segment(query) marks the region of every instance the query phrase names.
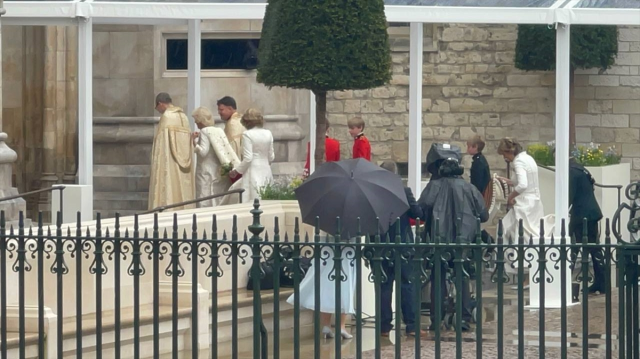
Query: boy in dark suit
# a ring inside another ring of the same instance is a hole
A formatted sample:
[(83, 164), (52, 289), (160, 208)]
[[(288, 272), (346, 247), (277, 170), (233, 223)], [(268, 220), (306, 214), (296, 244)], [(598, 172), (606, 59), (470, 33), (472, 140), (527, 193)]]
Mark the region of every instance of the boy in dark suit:
[[(570, 213), (569, 232), (570, 236), (574, 236), (577, 243), (582, 243), (584, 238), (583, 227), (585, 218), (587, 222), (587, 233), (588, 243), (596, 243), (599, 236), (599, 222), (603, 217), (603, 215), (594, 194), (594, 185), (595, 181), (592, 177), (589, 171), (579, 164), (572, 158), (570, 158), (569, 187), (569, 197)], [(589, 293), (605, 293), (605, 270), (602, 268), (604, 256), (601, 248), (590, 248), (589, 252), (593, 261), (594, 277), (593, 285), (588, 289)], [(572, 258), (574, 262), (577, 255), (574, 251)]]
[[(492, 188), (490, 170), (488, 163), (482, 152), (485, 146), (485, 143), (479, 135), (475, 135), (467, 140), (467, 153), (472, 156), (472, 165), (470, 171), (470, 181), (472, 185), (474, 185), (483, 196), (485, 203), (485, 208), (489, 210), (493, 193)], [(493, 241), (490, 235), (484, 230), (482, 230), (482, 240), (486, 243), (490, 243)]]
[[(413, 293), (414, 285), (410, 282), (412, 269), (410, 263), (403, 261), (401, 264), (401, 306), (403, 322), (405, 323), (407, 336), (416, 336), (415, 320), (415, 316), (414, 297)], [(395, 270), (389, 261), (383, 261), (381, 266), (387, 277), (386, 282), (381, 284), (381, 335), (387, 337), (392, 328), (393, 310), (391, 305), (393, 290), (393, 285), (395, 278)], [(417, 203), (413, 194), (410, 188), (405, 187), (405, 192), (409, 206), (409, 210), (400, 217), (399, 221), (401, 240), (402, 243), (414, 243), (414, 236), (409, 221), (410, 218), (414, 219), (423, 218), (423, 213), (421, 208)], [(390, 242), (394, 242), (397, 231), (397, 223), (394, 222), (381, 240), (384, 241), (388, 239)], [(386, 161), (380, 166), (389, 171), (397, 174), (397, 166), (395, 162), (391, 161)], [(423, 336), (427, 333), (421, 329), (419, 335)]]

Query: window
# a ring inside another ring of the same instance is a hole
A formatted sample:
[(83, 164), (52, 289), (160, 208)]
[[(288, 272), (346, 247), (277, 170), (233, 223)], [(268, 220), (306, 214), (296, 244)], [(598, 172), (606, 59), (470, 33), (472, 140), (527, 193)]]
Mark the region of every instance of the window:
[[(259, 44), (259, 39), (202, 39), (201, 44), (201, 70), (250, 70), (257, 68), (257, 55)], [(167, 70), (187, 70), (188, 66), (188, 41), (185, 39), (166, 39), (166, 60)]]

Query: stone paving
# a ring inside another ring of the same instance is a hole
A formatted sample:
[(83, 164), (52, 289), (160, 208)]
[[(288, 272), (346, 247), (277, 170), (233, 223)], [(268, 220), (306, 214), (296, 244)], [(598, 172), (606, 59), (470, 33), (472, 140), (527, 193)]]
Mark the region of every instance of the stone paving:
[[(606, 329), (605, 310), (605, 295), (589, 296), (588, 307), (588, 358), (605, 358)], [(504, 332), (502, 349), (505, 358), (518, 357), (518, 342), (517, 297), (515, 291), (506, 290), (504, 300)], [(485, 292), (485, 316), (487, 320), (483, 326), (483, 347), (482, 358), (497, 358), (498, 345), (497, 340), (497, 316), (498, 310), (495, 300), (495, 290)], [(567, 308), (568, 344), (567, 358), (583, 358), (582, 341), (583, 336), (582, 305), (579, 303)], [(545, 358), (560, 358), (560, 310), (545, 310)], [(540, 358), (539, 317), (539, 310), (526, 310), (524, 314), (525, 342), (524, 358)], [(362, 340), (363, 352), (361, 356), (356, 356), (356, 338), (342, 342), (341, 357), (371, 359), (375, 358), (375, 339), (373, 322), (369, 321), (364, 323)], [(443, 359), (456, 358), (455, 331), (444, 331), (441, 338), (441, 352), (439, 358)], [(618, 329), (617, 292), (612, 297), (611, 316), (611, 335), (613, 358), (618, 358)], [(315, 352), (312, 327), (302, 329), (302, 338), (300, 342), (300, 353), (302, 358), (310, 358)], [(294, 358), (294, 345), (291, 331), (281, 332), (280, 359)], [(477, 358), (475, 332), (463, 334), (462, 351), (462, 358)], [(430, 332), (420, 343), (420, 358), (435, 358), (434, 333)], [(380, 357), (384, 359), (395, 358), (395, 334), (393, 331), (390, 338), (381, 338)], [(400, 347), (400, 358), (415, 358), (415, 343), (414, 338), (403, 337)], [(335, 359), (335, 341), (322, 339), (318, 350), (322, 359)], [(238, 359), (253, 358), (252, 339), (248, 338), (238, 342), (239, 354)], [(269, 357), (272, 358), (273, 338), (270, 334)], [(231, 358), (231, 355), (220, 355), (221, 359)], [(424, 322), (429, 323), (428, 317), (424, 317)], [(356, 328), (350, 328), (353, 334)]]

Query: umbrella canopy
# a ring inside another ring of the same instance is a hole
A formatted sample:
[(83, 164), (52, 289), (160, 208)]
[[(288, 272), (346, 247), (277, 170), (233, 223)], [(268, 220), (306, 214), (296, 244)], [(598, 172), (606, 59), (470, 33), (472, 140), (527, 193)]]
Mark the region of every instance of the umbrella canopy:
[(360, 218), (360, 233), (364, 235), (369, 234), (375, 234), (379, 230), (381, 234), (386, 233), (391, 223), (406, 212), (409, 208), (402, 181), (399, 176), (363, 159), (352, 159), (342, 161), (325, 163), (316, 170), (295, 192), (299, 203), (303, 222), (312, 225), (316, 225), (316, 217), (319, 217), (319, 229), (333, 235), (338, 233), (336, 217), (339, 217), (341, 226), (340, 234), (342, 238), (347, 239), (354, 236), (358, 233), (358, 218)]

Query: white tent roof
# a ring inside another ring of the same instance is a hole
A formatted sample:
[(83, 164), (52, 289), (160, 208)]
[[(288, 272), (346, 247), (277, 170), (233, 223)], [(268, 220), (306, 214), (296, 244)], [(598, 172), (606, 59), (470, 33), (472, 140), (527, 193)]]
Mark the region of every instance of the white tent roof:
[[(636, 0), (385, 0), (387, 19), (391, 22), (461, 23), (534, 24), (552, 24), (556, 23), (581, 24), (640, 25), (640, 1)], [(54, 22), (65, 22), (77, 18), (92, 18), (95, 23), (132, 23), (143, 24), (162, 23), (169, 20), (210, 19), (262, 19), (266, 8), (266, 0), (200, 0), (110, 1), (106, 0), (86, 1), (75, 0), (67, 1), (9, 1), (3, 2), (7, 12), (3, 19), (7, 19), (9, 24), (46, 24)]]

